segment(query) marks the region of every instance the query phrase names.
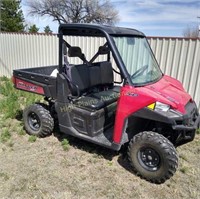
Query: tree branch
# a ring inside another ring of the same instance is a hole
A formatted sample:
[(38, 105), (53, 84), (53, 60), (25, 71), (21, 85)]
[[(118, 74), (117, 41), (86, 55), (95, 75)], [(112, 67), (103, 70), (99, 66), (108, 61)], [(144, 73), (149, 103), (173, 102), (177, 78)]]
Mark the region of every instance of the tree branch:
[(30, 9), (29, 14), (34, 15), (44, 16), (45, 15), (52, 17), (54, 21), (58, 21), (59, 23), (63, 22), (64, 23), (91, 23), (108, 24), (112, 25), (116, 23), (119, 19), (118, 16), (118, 12), (113, 6), (110, 2), (109, 0), (26, 0), (28, 1), (28, 5)]

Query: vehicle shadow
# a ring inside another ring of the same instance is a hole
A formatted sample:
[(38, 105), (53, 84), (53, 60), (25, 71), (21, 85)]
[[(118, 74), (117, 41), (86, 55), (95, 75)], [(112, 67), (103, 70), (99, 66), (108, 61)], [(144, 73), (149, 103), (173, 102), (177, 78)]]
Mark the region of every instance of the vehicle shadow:
[(119, 165), (132, 174), (134, 174), (134, 173), (131, 166), (127, 156), (127, 153), (125, 151), (121, 151), (120, 155), (119, 156), (117, 162), (118, 160)]
[[(118, 162), (120, 166), (128, 171), (133, 174), (129, 161), (127, 157), (127, 145), (121, 147), (120, 151), (114, 151), (112, 150), (86, 141), (60, 132), (58, 128), (55, 128), (53, 132), (53, 135), (59, 142), (61, 142), (65, 139), (67, 139), (69, 141), (69, 145), (73, 147), (87, 152), (91, 154), (95, 154), (96, 155), (101, 156), (107, 160), (112, 161), (113, 158), (117, 156), (118, 156), (117, 162)], [(17, 120), (22, 121), (22, 112), (19, 112), (19, 113), (16, 117)], [(51, 135), (50, 135), (46, 137), (48, 137), (53, 136)], [(40, 138), (43, 139), (45, 138)]]
[(110, 149), (105, 148), (101, 146), (94, 144), (78, 138), (62, 133), (57, 129), (55, 129), (53, 134), (58, 140), (58, 141), (62, 142), (65, 138), (66, 139), (69, 141), (70, 146), (73, 146), (75, 148), (88, 152), (92, 154), (98, 154), (96, 155), (101, 156), (106, 159), (111, 161), (113, 158), (119, 154), (119, 152), (114, 151)]
[(21, 122), (23, 118), (23, 110), (19, 109), (21, 110), (18, 110), (15, 116), (15, 119)]
[[(121, 151), (114, 151), (112, 150), (86, 141), (69, 135), (67, 135), (59, 131), (59, 130), (56, 126), (53, 133), (53, 136), (57, 138), (59, 142), (61, 142), (65, 139), (67, 139), (69, 142), (70, 146), (74, 146), (73, 147), (87, 152), (91, 154), (95, 154), (99, 156), (101, 156), (107, 160), (112, 161), (113, 158), (117, 156), (118, 156), (118, 160), (119, 165), (128, 171), (132, 173), (133, 173), (129, 162), (127, 156), (127, 146), (123, 146), (120, 150)], [(19, 111), (15, 118), (19, 121), (22, 121), (23, 116), (23, 112), (21, 111)], [(48, 137), (51, 136), (50, 134)]]
[(66, 139), (70, 142), (68, 143), (75, 148), (85, 151), (92, 154), (96, 154), (100, 156), (101, 156), (107, 160), (112, 161), (113, 158), (117, 156), (119, 156), (118, 157), (117, 161), (120, 166), (132, 174), (134, 174), (128, 159), (127, 154), (127, 148), (128, 146), (126, 145), (121, 147), (120, 151), (114, 151), (98, 145), (94, 144), (78, 138), (72, 137), (74, 136), (67, 135), (63, 133), (59, 132), (58, 128), (55, 132), (54, 130), (54, 136), (61, 142), (65, 139)]

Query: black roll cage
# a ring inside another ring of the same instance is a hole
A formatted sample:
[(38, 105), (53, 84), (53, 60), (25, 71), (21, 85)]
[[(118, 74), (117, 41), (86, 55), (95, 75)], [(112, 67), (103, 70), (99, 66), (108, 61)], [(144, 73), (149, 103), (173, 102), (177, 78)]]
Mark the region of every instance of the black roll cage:
[(101, 37), (105, 37), (107, 41), (106, 43), (109, 47), (112, 53), (114, 59), (120, 71), (122, 78), (126, 81), (124, 82), (130, 84), (128, 85), (132, 85), (132, 84), (129, 73), (128, 72), (118, 51), (112, 36), (126, 36), (124, 35), (140, 36), (144, 37), (144, 34), (136, 30), (132, 29), (114, 27), (86, 24), (61, 24), (59, 28), (59, 34), (58, 32), (59, 42), (59, 73), (62, 73), (63, 62), (62, 57), (63, 53), (63, 49), (62, 45), (63, 41), (63, 35), (74, 36), (82, 36)]

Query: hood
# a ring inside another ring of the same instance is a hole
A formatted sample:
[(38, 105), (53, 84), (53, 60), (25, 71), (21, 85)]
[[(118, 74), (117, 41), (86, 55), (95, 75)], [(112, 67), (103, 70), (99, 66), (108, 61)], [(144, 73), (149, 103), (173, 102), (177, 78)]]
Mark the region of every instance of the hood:
[(185, 113), (185, 106), (191, 98), (191, 97), (184, 89), (181, 83), (177, 80), (171, 77), (165, 75), (159, 81), (155, 83), (144, 87), (144, 88), (148, 94), (149, 95), (153, 96), (153, 98), (157, 101), (170, 105), (172, 108), (177, 110), (183, 113)]

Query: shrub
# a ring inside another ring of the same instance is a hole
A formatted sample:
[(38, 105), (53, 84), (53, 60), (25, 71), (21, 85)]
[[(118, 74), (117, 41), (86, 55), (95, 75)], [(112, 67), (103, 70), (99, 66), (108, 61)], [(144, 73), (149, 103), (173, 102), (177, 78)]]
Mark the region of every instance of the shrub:
[(42, 97), (38, 95), (33, 94), (28, 92), (22, 91), (15, 89), (10, 79), (9, 79), (5, 77), (1, 77), (0, 80), (0, 94), (4, 96), (3, 97), (0, 101), (0, 108), (5, 118), (15, 118), (21, 113), (23, 108), (32, 104), (36, 102), (38, 102), (42, 101)]

